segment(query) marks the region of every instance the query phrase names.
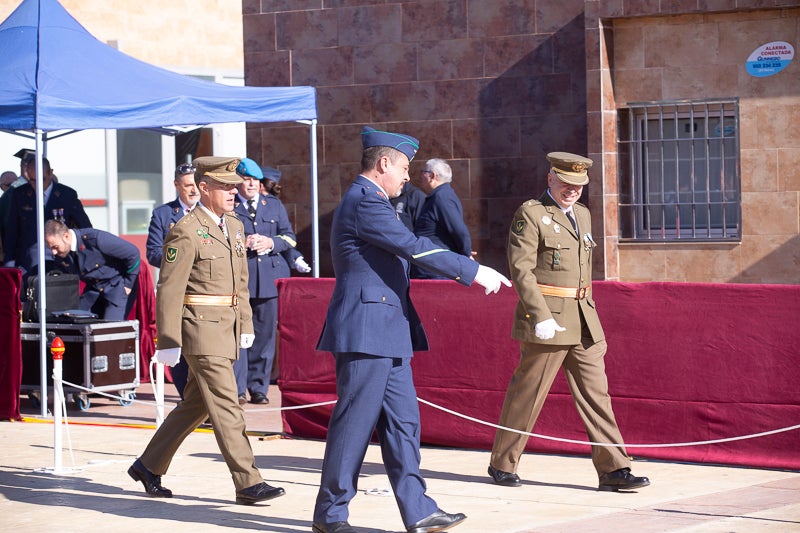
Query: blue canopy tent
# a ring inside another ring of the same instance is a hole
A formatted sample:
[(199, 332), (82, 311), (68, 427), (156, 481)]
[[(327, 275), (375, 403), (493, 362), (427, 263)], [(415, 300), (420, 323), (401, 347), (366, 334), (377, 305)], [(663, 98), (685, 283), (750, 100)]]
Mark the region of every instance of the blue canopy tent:
[[(77, 22), (56, 0), (24, 0), (0, 26), (0, 63), (3, 73), (0, 77), (0, 131), (25, 132), (35, 137), (37, 159), (37, 183), (38, 205), (42, 206), (42, 149), (49, 133), (65, 130), (100, 129), (162, 128), (233, 122), (271, 122), (298, 121), (310, 126), (312, 202), (313, 275), (318, 276), (318, 228), (316, 142), (316, 95), (313, 87), (233, 87), (184, 76), (139, 61), (99, 41)], [(45, 364), (46, 342), (41, 342), (42, 417), (47, 411)], [(38, 215), (39, 243), (43, 242), (44, 213), (40, 207)], [(39, 296), (45, 295), (44, 276), (40, 276)], [(44, 247), (39, 247), (39, 262), (44, 265)], [(45, 301), (39, 301), (42, 316), (46, 316)], [(42, 319), (40, 338), (45, 340), (45, 325)]]

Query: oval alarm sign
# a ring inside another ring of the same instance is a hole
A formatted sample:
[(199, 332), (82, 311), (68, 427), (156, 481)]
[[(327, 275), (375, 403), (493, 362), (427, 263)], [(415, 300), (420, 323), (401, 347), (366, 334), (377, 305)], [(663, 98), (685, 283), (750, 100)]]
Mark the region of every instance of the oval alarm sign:
[(794, 49), (792, 45), (786, 42), (781, 41), (777, 41), (762, 45), (752, 52), (748, 58), (746, 65), (747, 72), (754, 77), (766, 77), (777, 73), (787, 67), (792, 60), (794, 55)]

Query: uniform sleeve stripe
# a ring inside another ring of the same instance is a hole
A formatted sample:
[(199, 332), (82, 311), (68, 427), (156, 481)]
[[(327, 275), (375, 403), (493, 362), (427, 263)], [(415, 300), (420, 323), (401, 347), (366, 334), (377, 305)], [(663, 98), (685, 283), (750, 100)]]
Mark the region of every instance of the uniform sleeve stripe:
[(291, 247), (296, 247), (296, 241), (287, 236), (283, 235), (278, 235), (277, 237), (282, 239), (289, 243)]
[(444, 252), (448, 252), (450, 250), (446, 249), (434, 249), (418, 254), (412, 256), (413, 259), (416, 259), (427, 256), (432, 254)]
[(134, 265), (130, 267), (127, 271), (127, 273), (131, 273), (139, 268), (140, 263), (140, 259), (138, 257)]

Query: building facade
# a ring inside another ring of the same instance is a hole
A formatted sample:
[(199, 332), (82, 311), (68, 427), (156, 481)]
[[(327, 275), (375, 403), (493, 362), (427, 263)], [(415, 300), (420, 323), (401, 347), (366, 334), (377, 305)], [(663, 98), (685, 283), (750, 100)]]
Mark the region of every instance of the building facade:
[[(629, 281), (662, 281), (799, 283), (800, 250), (800, 135), (792, 125), (800, 110), (799, 61), (791, 55), (800, 42), (800, 3), (783, 0), (689, 0), (681, 2), (550, 0), (242, 0), (246, 85), (312, 85), (317, 87), (319, 120), (318, 148), (322, 275), (333, 275), (327, 252), (330, 217), (343, 191), (359, 170), (361, 126), (368, 124), (414, 135), (422, 141), (411, 171), (418, 173), (426, 158), (447, 158), (454, 170), (453, 185), (461, 199), (479, 261), (506, 271), (505, 248), (510, 217), (521, 202), (539, 195), (546, 185), (547, 151), (569, 151), (589, 155), (595, 162), (583, 200), (593, 212), (596, 278)], [(304, 127), (286, 124), (248, 124), (247, 155), (283, 171), (284, 199), (300, 239), (298, 247), (310, 249), (311, 219), (307, 132)]]

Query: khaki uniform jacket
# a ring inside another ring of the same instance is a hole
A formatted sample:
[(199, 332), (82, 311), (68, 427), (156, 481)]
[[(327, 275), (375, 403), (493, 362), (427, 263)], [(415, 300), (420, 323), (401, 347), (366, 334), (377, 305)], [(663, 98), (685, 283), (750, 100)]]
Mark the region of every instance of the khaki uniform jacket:
[[(239, 340), (242, 333), (253, 334), (252, 312), (249, 304), (248, 277), (243, 225), (233, 213), (225, 213), (224, 218), (230, 240), (226, 239), (223, 232), (204, 210), (198, 208), (183, 217), (166, 235), (157, 293), (157, 325), (159, 349), (181, 347), (181, 355), (211, 355), (237, 359), (239, 351)], [(238, 306), (184, 305), (184, 295), (238, 295)]]
[[(577, 202), (573, 207), (580, 235), (575, 232), (568, 218), (546, 191), (539, 200), (530, 200), (521, 205), (516, 212), (509, 232), (508, 255), (511, 277), (519, 299), (516, 309), (512, 334), (513, 338), (525, 342), (558, 345), (578, 345), (581, 341), (582, 334), (581, 311), (594, 342), (605, 339), (590, 291), (585, 299), (569, 298), (543, 295), (537, 284), (572, 288), (587, 287), (591, 286), (591, 272), (592, 250), (596, 245), (591, 236), (591, 222), (589, 209)], [(556, 333), (553, 339), (543, 340), (535, 337), (535, 324), (551, 318), (567, 331)]]

